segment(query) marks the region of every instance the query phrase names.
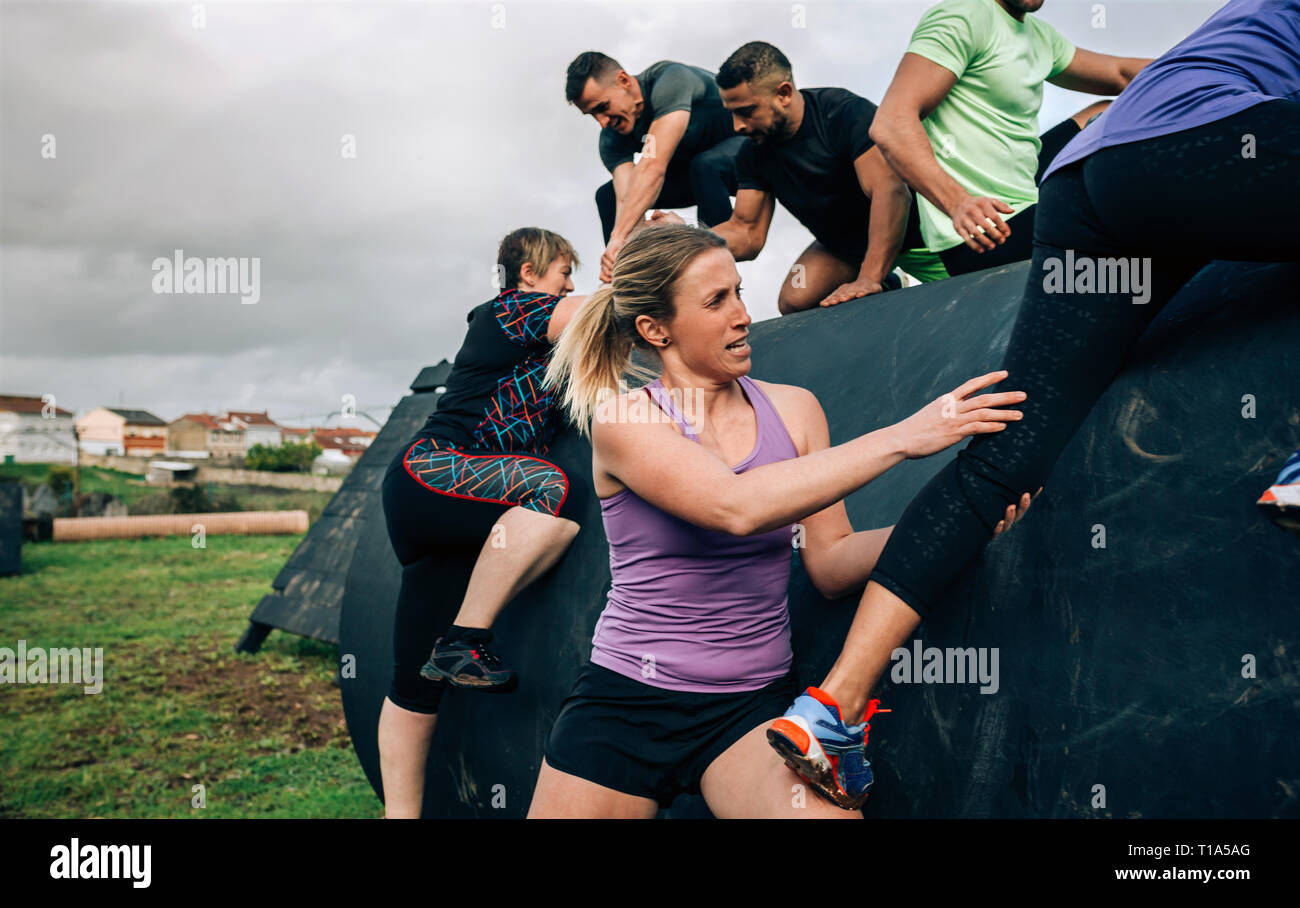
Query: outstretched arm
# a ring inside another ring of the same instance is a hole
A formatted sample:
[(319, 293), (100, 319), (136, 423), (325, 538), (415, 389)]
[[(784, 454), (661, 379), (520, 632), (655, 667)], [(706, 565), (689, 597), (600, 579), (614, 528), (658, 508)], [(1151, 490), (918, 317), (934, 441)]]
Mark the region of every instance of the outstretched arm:
[[(802, 534), (795, 537), (796, 545), (800, 545), (800, 557), (811, 582), (822, 596), (833, 599), (859, 593), (864, 589), (892, 531), (893, 526), (855, 532), (851, 526), (843, 500), (801, 520)], [(807, 400), (802, 409), (802, 429), (796, 441), (800, 456), (829, 448), (829, 431), (824, 411), (812, 392), (807, 392)], [(1027, 492), (1016, 506), (1008, 506), (1005, 516), (995, 529), (995, 538), (1023, 516), (1030, 506), (1031, 498)]]
[(1123, 91), (1141, 69), (1150, 63), (1152, 59), (1118, 57), (1077, 48), (1070, 64), (1065, 70), (1047, 80), (1053, 84), (1065, 89), (1099, 95), (1116, 95)]
[[(831, 506), (904, 459), (929, 456), (973, 435), (1002, 431), (1008, 421), (1020, 419), (1023, 412), (1000, 408), (1025, 400), (1022, 392), (1001, 392), (977, 395), (978, 391), (1007, 377), (1004, 370), (974, 378), (898, 423), (803, 457), (774, 462), (736, 475), (716, 455), (657, 420), (619, 416), (617, 397), (597, 407), (591, 430), (594, 457), (605, 471), (652, 505), (697, 526), (739, 536), (753, 535), (786, 526)], [(627, 405), (649, 406), (640, 394)]]

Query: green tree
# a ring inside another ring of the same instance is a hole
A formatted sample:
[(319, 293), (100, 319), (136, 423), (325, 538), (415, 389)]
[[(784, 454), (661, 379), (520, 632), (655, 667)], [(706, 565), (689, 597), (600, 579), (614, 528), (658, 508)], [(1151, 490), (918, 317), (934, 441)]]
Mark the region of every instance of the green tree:
[(322, 453), (323, 448), (313, 441), (299, 443), (287, 443), (277, 446), (257, 444), (249, 448), (243, 459), (246, 469), (276, 472), (309, 472), (314, 459)]
[(75, 485), (74, 471), (70, 466), (54, 464), (49, 467), (47, 482), (57, 497), (62, 498), (66, 491)]

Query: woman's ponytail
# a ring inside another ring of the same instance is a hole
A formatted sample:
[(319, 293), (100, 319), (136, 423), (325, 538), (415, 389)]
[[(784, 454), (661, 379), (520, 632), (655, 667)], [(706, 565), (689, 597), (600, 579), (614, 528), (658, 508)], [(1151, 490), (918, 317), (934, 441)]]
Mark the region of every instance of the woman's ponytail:
[(694, 257), (707, 249), (725, 248), (725, 240), (708, 229), (685, 225), (648, 226), (632, 235), (620, 251), (615, 263), (612, 282), (591, 294), (565, 328), (555, 346), (543, 382), (546, 387), (562, 387), (561, 404), (581, 434), (590, 438), (590, 427), (596, 408), (608, 397), (627, 392), (626, 375), (642, 383), (652, 381), (659, 373), (630, 359), (634, 346), (648, 351), (654, 349), (638, 332), (635, 321), (643, 315), (667, 325), (675, 315), (671, 285)]

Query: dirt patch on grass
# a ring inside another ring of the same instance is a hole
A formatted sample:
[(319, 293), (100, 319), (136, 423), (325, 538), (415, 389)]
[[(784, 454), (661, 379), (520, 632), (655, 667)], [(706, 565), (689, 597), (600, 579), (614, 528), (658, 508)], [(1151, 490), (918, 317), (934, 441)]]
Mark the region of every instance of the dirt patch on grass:
[(209, 731), (192, 733), (191, 741), (212, 735), (251, 740), (249, 754), (289, 753), (326, 746), (351, 747), (338, 688), (316, 658), (289, 657), (276, 653), (238, 654), (231, 651), (231, 640), (221, 636), (199, 641), (191, 652), (190, 667), (166, 666), (166, 689), (201, 700), (211, 714)]

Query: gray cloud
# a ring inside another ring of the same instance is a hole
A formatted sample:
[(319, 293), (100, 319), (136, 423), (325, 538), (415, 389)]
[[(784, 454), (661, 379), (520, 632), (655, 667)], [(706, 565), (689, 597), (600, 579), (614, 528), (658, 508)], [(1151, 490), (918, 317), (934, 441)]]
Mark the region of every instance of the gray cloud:
[[(562, 101), (563, 69), (578, 51), (600, 48), (634, 71), (666, 57), (714, 69), (738, 44), (758, 38), (776, 43), (791, 57), (799, 85), (842, 85), (878, 102), (926, 2), (806, 3), (806, 28), (794, 28), (791, 3), (431, 3), (206, 3), (206, 28), (191, 26), (192, 4), (11, 2), (0, 5), (2, 160), (0, 164), (0, 392), (56, 395), (60, 405), (79, 412), (121, 402), (171, 419), (190, 409), (267, 408), (274, 419), (316, 420), (335, 409), (346, 392), (381, 421), (421, 366), (454, 356), (463, 335), (465, 311), (492, 295), (491, 268), (500, 236), (532, 223), (559, 231), (574, 242), (587, 263), (574, 277), (579, 293), (594, 290), (601, 240), (592, 194), (607, 177), (594, 152), (598, 126)], [(1217, 3), (1108, 2), (1106, 29), (1092, 28), (1093, 3), (1049, 0), (1041, 15), (1082, 47), (1118, 54), (1159, 55), (1217, 9)], [(179, 248), (193, 256), (247, 256), (261, 259), (262, 295), (257, 305), (241, 305), (236, 296), (154, 294), (151, 263)], [(764, 254), (740, 267), (754, 319), (774, 317), (776, 287), (809, 236), (780, 210)], [(1085, 105), (1088, 98), (1047, 86), (1041, 124), (1045, 128)], [(56, 137), (57, 158), (40, 156), (44, 135)], [(356, 159), (339, 154), (344, 135), (355, 136)]]

